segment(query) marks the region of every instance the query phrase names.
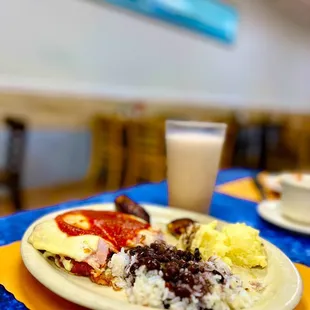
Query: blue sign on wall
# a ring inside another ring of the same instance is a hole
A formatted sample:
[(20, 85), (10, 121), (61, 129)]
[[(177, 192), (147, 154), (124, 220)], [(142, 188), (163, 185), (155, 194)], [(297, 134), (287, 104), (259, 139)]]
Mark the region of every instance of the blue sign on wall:
[(235, 39), (237, 31), (238, 21), (238, 15), (237, 10), (233, 7), (222, 3), (218, 0), (104, 0), (105, 2), (124, 7), (131, 10), (175, 24), (206, 35), (211, 36), (217, 39), (231, 44)]

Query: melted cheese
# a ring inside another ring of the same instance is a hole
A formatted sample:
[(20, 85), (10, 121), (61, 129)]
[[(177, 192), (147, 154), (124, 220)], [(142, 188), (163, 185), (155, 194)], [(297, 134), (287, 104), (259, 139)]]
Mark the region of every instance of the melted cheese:
[(99, 241), (101, 238), (97, 236), (91, 235), (73, 236), (69, 236), (61, 231), (58, 227), (57, 223), (53, 220), (50, 220), (37, 225), (34, 229), (28, 240), (29, 243), (32, 244), (35, 249), (40, 250), (44, 250), (53, 254), (57, 254), (61, 256), (66, 256), (71, 258), (79, 262), (85, 261), (89, 256), (97, 251)]
[[(47, 258), (51, 256), (55, 257), (57, 255), (61, 258), (55, 259), (56, 266), (59, 259), (65, 269), (69, 271), (72, 269), (72, 259), (78, 262), (84, 262), (91, 266), (94, 270), (99, 270), (105, 265), (109, 251), (116, 251), (113, 245), (107, 240), (99, 236), (91, 235), (69, 236), (60, 230), (55, 220), (51, 220), (40, 223), (36, 226), (27, 241), (36, 249), (46, 251), (43, 255)], [(149, 244), (163, 237), (160, 231), (154, 230), (146, 229), (140, 231), (133, 240), (128, 240), (127, 243), (130, 246), (134, 246), (138, 244)], [(88, 221), (82, 216), (69, 214), (66, 219), (66, 222), (72, 225), (80, 227), (84, 229), (88, 228)]]

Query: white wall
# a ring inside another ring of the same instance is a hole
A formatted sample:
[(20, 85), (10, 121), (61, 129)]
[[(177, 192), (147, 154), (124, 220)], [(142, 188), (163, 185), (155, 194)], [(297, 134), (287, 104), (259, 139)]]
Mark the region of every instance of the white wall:
[(90, 93), (101, 95), (115, 95), (130, 98), (170, 99), (186, 101), (190, 100), (203, 103), (207, 101), (238, 105), (255, 105), (287, 109), (294, 105), (294, 109), (310, 109), (310, 29), (300, 27), (283, 18), (266, 4), (270, 0), (240, 0), (241, 26), (236, 46), (227, 47), (208, 39), (156, 22), (152, 22), (142, 17), (90, 1), (82, 0), (0, 0), (0, 87), (21, 87), (45, 90)]

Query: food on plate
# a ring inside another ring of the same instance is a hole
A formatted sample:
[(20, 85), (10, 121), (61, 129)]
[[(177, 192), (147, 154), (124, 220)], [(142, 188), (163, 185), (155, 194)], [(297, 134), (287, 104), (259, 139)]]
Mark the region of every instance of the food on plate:
[(127, 214), (131, 214), (143, 219), (147, 222), (149, 223), (150, 221), (150, 217), (143, 207), (138, 204), (125, 195), (120, 195), (114, 201), (116, 208), (117, 211), (122, 212)]
[(101, 274), (110, 256), (114, 253), (118, 252), (123, 247), (128, 247), (140, 244), (149, 244), (158, 239), (163, 237), (161, 232), (152, 228), (149, 223), (135, 216), (113, 211), (76, 210), (67, 212), (58, 216), (54, 219), (40, 223), (34, 229), (28, 240), (36, 249), (41, 251), (45, 257), (53, 260), (57, 266), (77, 275), (90, 277), (96, 283), (102, 281)]
[(264, 247), (259, 237), (258, 231), (243, 224), (231, 224), (224, 226), (221, 230), (217, 230), (217, 221), (207, 224), (200, 224), (189, 218), (176, 219), (167, 225), (168, 232), (175, 237), (176, 247), (167, 243), (161, 230), (151, 226), (149, 214), (139, 205), (123, 194), (115, 199), (116, 211), (73, 210), (59, 215), (54, 219), (45, 221), (35, 226), (28, 240), (33, 247), (41, 252), (44, 258), (54, 262), (56, 266), (72, 274), (87, 277), (96, 284), (113, 287), (115, 291), (124, 290), (130, 303), (164, 309), (179, 310), (236, 310), (249, 308), (259, 299), (258, 295), (266, 286), (255, 277), (241, 277), (231, 266), (249, 267), (267, 267), (267, 258)]
[(113, 279), (114, 286), (125, 289), (129, 302), (151, 307), (165, 309), (188, 309), (192, 310), (211, 309), (217, 310), (244, 309), (251, 307), (257, 298), (255, 292), (254, 288), (250, 287), (245, 288), (241, 280), (238, 276), (232, 274), (229, 267), (225, 263), (215, 256), (211, 257), (206, 261), (202, 260), (199, 250), (195, 249), (194, 254), (188, 251), (177, 250), (177, 248), (169, 245), (162, 241), (157, 241), (149, 246), (139, 247), (128, 250), (123, 250), (117, 254), (113, 255), (109, 264), (109, 272)]
[(180, 237), (178, 245), (180, 248), (192, 251), (194, 251), (197, 247), (201, 253), (202, 257), (206, 260), (215, 255), (221, 258), (226, 263), (231, 266), (234, 265), (247, 268), (259, 267), (264, 268), (267, 266), (267, 255), (263, 243), (259, 236), (259, 231), (243, 223), (231, 224), (226, 225), (220, 230), (217, 229), (217, 221), (214, 221), (208, 224), (194, 224), (188, 227), (185, 233)]
[(173, 221), (170, 222), (167, 226), (168, 232), (172, 234), (174, 236), (178, 238), (179, 237), (183, 234), (185, 233), (187, 228), (195, 223), (192, 219), (186, 218), (180, 218), (182, 219), (177, 219)]

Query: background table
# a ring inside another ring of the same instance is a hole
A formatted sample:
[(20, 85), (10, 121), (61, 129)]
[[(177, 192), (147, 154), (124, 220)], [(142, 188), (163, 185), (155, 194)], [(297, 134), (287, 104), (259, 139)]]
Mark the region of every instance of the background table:
[[(74, 201), (62, 204), (57, 206), (22, 212), (9, 216), (0, 219), (0, 309), (24, 309), (28, 308), (33, 310), (56, 309), (82, 309), (64, 300), (50, 292), (34, 279), (28, 272), (22, 263), (19, 250), (21, 238), (27, 227), (36, 219), (50, 212), (68, 208), (96, 203), (112, 202), (117, 195), (124, 192), (136, 201), (161, 205), (167, 205), (167, 185), (166, 182), (142, 185), (112, 193), (107, 193), (81, 201)], [(210, 212), (212, 216), (230, 222), (243, 222), (259, 229), (262, 236), (276, 245), (294, 261), (304, 280), (304, 295), (298, 310), (310, 309), (310, 237), (294, 233), (284, 230), (266, 222), (259, 217), (256, 211), (257, 202), (260, 200), (260, 196), (254, 184), (253, 179), (258, 172), (241, 169), (223, 170), (219, 174)]]

